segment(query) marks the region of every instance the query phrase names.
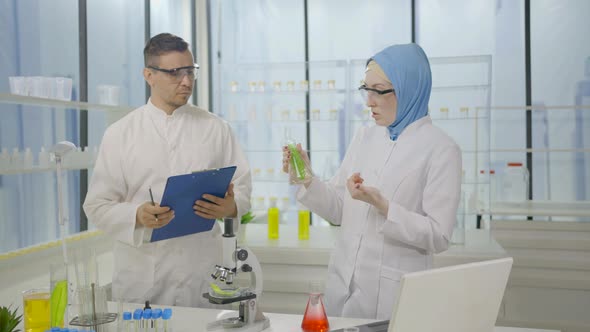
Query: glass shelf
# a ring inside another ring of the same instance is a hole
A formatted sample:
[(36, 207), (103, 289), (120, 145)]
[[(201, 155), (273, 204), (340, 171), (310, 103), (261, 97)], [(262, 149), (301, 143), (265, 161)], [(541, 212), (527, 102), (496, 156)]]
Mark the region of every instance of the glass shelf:
[(513, 202), (506, 202), (496, 201), (492, 202), (491, 210), (485, 212), (486, 214), (497, 215), (509, 215), (532, 216), (552, 216), (575, 217), (590, 217), (590, 201), (577, 201), (569, 202), (547, 201), (533, 201)]
[(127, 106), (116, 106), (96, 104), (74, 101), (66, 101), (44, 98), (17, 95), (2, 93), (0, 93), (0, 103), (11, 104), (16, 104), (34, 106), (55, 107), (53, 108), (70, 109), (93, 110), (120, 113), (126, 113), (134, 109)]
[(308, 123), (306, 122), (313, 123), (337, 123), (339, 119), (323, 119), (317, 120), (313, 119), (307, 120), (229, 120), (225, 119), (228, 123), (232, 124), (241, 125), (246, 125), (251, 124), (249, 125), (264, 123), (262, 124), (269, 123)]
[[(32, 168), (22, 169), (8, 169), (4, 170), (0, 169), (0, 175), (11, 175), (26, 174), (39, 173), (51, 171), (56, 171), (56, 166), (43, 168), (38, 166), (33, 166)], [(62, 170), (66, 171), (73, 170), (81, 170), (92, 169), (94, 165), (87, 165), (89, 166), (71, 167), (62, 167)]]
[(285, 91), (281, 90), (281, 91), (268, 90), (262, 91), (226, 91), (228, 90), (223, 91), (223, 94), (228, 95), (238, 95), (242, 96), (243, 95), (254, 96), (277, 95), (304, 95), (308, 93), (311, 95), (318, 94), (343, 94), (348, 91), (345, 89), (313, 89), (309, 90), (296, 90), (288, 91), (290, 90)]

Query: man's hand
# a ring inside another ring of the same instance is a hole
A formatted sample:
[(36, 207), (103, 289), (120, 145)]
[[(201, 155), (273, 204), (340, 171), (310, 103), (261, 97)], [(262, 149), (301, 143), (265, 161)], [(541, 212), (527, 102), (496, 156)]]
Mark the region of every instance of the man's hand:
[(230, 183), (228, 190), (224, 198), (220, 198), (209, 194), (205, 194), (201, 197), (206, 200), (196, 200), (193, 209), (198, 216), (209, 219), (215, 219), (227, 217), (237, 217), (237, 207), (234, 196), (233, 187), (233, 183)]
[(168, 224), (174, 217), (174, 211), (167, 207), (161, 207), (158, 203), (153, 206), (151, 202), (146, 202), (138, 207), (136, 214), (136, 225), (142, 225), (147, 228), (155, 229), (160, 228)]
[(389, 205), (388, 201), (383, 197), (377, 188), (366, 186), (363, 185), (364, 180), (359, 173), (354, 173), (347, 181), (347, 188), (351, 195), (352, 199), (360, 200), (370, 204), (376, 207), (381, 214), (387, 216)]

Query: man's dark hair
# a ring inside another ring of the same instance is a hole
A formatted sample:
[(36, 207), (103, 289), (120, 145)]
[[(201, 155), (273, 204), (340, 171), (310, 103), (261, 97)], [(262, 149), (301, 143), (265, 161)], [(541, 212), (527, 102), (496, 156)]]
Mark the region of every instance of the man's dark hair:
[(188, 48), (188, 43), (181, 38), (175, 35), (168, 33), (161, 33), (151, 38), (146, 45), (144, 49), (144, 62), (146, 67), (152, 65), (156, 65), (155, 61), (155, 57), (171, 52), (185, 52)]

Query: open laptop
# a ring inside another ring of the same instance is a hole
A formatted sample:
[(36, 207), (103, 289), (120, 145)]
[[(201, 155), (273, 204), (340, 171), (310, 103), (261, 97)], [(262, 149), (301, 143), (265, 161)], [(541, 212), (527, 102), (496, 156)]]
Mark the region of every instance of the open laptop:
[(425, 331), (448, 332), (489, 332), (493, 331), (513, 261), (512, 257), (446, 267), (405, 274), (401, 280), (399, 296), (393, 311), (391, 321), (382, 321), (358, 326), (360, 332), (406, 332)]

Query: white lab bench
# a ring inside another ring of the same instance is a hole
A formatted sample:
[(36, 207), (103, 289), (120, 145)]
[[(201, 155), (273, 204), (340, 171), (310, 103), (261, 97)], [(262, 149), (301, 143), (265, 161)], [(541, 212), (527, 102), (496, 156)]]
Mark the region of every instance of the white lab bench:
[[(170, 325), (174, 332), (187, 332), (204, 331), (208, 323), (216, 320), (219, 315), (228, 311), (224, 310), (208, 309), (198, 308), (173, 307), (173, 315)], [(301, 327), (302, 315), (290, 314), (271, 313), (265, 312), (270, 321), (270, 328), (264, 330), (264, 332), (301, 332)], [(331, 330), (339, 329), (377, 321), (378, 320), (336, 317), (328, 317)], [(495, 327), (493, 332), (560, 332), (556, 330), (548, 330), (505, 327)], [(131, 311), (137, 308), (141, 308), (141, 305), (123, 304), (123, 311)], [(109, 310), (116, 311), (116, 303), (109, 303)]]
[[(261, 304), (263, 310), (283, 313), (298, 314), (303, 314), (307, 300), (310, 281), (317, 281), (323, 284), (327, 277), (328, 272), (327, 268), (330, 256), (340, 231), (340, 227), (310, 227), (310, 240), (298, 240), (297, 226), (280, 224), (279, 239), (269, 240), (267, 236), (267, 224), (247, 224), (240, 227), (238, 244), (247, 246), (255, 253), (261, 264), (263, 271), (264, 289)], [(439, 267), (506, 257), (506, 252), (490, 235), (488, 230), (474, 230), (467, 230), (465, 244), (453, 245), (446, 251), (434, 256), (434, 267)]]

